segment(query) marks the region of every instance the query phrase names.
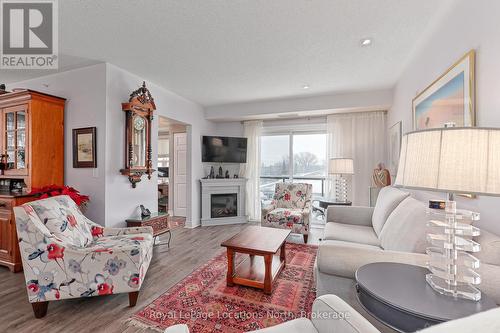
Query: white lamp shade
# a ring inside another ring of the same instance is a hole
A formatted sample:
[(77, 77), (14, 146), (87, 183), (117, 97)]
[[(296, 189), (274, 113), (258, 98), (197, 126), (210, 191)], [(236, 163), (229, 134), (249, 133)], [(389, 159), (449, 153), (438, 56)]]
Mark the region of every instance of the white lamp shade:
[(353, 163), (353, 159), (349, 158), (334, 158), (329, 160), (329, 174), (354, 174)]
[(500, 196), (500, 129), (479, 128), (468, 127), (470, 128), (442, 128), (408, 133), (403, 138), (398, 172), (396, 177), (395, 186), (418, 189), (457, 193), (464, 193)]

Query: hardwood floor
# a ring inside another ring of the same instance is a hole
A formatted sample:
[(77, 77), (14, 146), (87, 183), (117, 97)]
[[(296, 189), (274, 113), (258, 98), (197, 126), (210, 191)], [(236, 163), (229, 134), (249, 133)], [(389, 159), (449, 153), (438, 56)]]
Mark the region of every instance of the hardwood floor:
[[(218, 253), (225, 250), (220, 246), (221, 242), (232, 236), (245, 226), (233, 225), (189, 229), (179, 228), (174, 230), (170, 249), (162, 245), (154, 247), (154, 256), (138, 298), (136, 307), (128, 308), (129, 301), (128, 294), (122, 294), (81, 299), (54, 301), (49, 303), (47, 315), (41, 319), (35, 319), (32, 308), (27, 298), (23, 273), (12, 273), (6, 268), (0, 266), (0, 332), (69, 332), (73, 333), (86, 332), (104, 332), (108, 333), (119, 332), (154, 332), (153, 330), (128, 327), (123, 324), (131, 315), (151, 302), (198, 267)], [(319, 240), (323, 233), (322, 229), (312, 228), (308, 244), (318, 244)], [(288, 240), (292, 242), (303, 243), (302, 235), (291, 235)]]

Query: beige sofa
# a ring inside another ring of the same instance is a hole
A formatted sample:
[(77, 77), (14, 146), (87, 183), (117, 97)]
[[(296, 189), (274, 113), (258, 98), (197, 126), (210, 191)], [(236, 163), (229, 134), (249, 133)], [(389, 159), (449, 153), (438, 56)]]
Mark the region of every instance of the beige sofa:
[[(425, 204), (411, 197), (408, 193), (392, 187), (387, 187), (381, 190), (375, 207), (352, 207), (330, 206), (327, 211), (327, 222), (324, 233), (324, 237), (319, 246), (315, 270), (318, 296), (328, 294), (334, 294), (340, 296), (364, 315), (377, 327), (382, 327), (378, 322), (366, 314), (357, 302), (354, 284), (354, 275), (357, 269), (363, 265), (375, 262), (396, 262), (426, 266), (427, 256), (425, 252), (426, 243), (425, 238), (427, 217)], [(477, 240), (481, 244), (482, 250), (477, 256), (481, 261), (481, 265), (478, 271), (482, 277), (480, 289), (500, 305), (500, 237), (483, 230)]]

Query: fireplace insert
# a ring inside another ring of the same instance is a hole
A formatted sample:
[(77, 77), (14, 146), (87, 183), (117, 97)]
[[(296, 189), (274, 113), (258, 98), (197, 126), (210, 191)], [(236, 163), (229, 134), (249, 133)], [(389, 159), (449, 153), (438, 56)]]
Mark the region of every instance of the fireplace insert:
[(232, 193), (230, 194), (211, 194), (211, 218), (237, 217), (237, 193)]

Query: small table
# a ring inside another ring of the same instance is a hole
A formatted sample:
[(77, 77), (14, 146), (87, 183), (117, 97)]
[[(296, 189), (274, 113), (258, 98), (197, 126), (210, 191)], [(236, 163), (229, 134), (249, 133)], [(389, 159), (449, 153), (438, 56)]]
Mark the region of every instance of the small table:
[[(235, 284), (262, 289), (265, 294), (272, 294), (272, 283), (286, 265), (285, 258), (285, 240), (291, 232), (290, 230), (254, 226), (250, 226), (221, 244), (222, 246), (227, 248), (228, 269), (227, 274), (227, 286), (234, 286)], [(250, 255), (236, 266), (234, 258), (236, 252)]]
[(427, 284), (424, 276), (430, 272), (425, 268), (406, 264), (382, 262), (363, 265), (357, 270), (355, 275), (358, 300), (365, 309), (369, 313), (386, 325), (400, 332), (414, 332), (435, 324), (464, 317), (496, 307), (495, 302), (483, 294), (479, 302), (441, 295), (435, 291)]
[(168, 222), (168, 214), (163, 212), (153, 212), (150, 216), (146, 217), (137, 216), (137, 217), (126, 219), (127, 227), (138, 227), (149, 226), (153, 228), (153, 236), (155, 240), (154, 244), (156, 245), (156, 240), (158, 236), (165, 233), (169, 233), (169, 237), (167, 243), (167, 245), (169, 248), (172, 235), (171, 236), (171, 231), (170, 226)]
[(348, 201), (344, 202), (336, 201), (336, 199), (330, 198), (321, 197), (319, 198), (313, 199), (313, 202), (318, 202), (317, 206), (313, 205), (313, 210), (318, 211), (319, 211), (321, 215), (325, 216), (327, 208), (332, 205), (337, 206), (352, 206), (352, 202)]

